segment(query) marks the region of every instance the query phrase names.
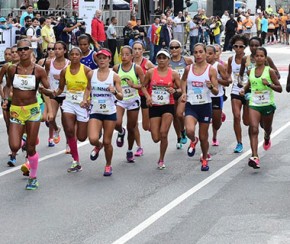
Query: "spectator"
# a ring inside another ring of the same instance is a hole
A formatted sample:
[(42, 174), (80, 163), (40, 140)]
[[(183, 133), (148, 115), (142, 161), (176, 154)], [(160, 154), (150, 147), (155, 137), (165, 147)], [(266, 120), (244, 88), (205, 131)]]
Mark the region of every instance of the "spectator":
[(51, 25), (51, 21), (52, 21), (50, 17), (46, 18), (45, 25), (42, 27), (41, 32), (41, 36), (43, 41), (42, 44), (42, 50), (47, 49), (48, 44), (52, 42), (53, 43), (57, 42), (56, 41), (53, 29)]
[(158, 8), (154, 10), (154, 14), (158, 16), (159, 16), (163, 13), (161, 7), (159, 6), (156, 7)]
[(207, 22), (207, 19), (203, 18), (201, 21), (201, 33), (199, 37), (199, 42), (204, 43), (206, 45), (208, 45), (209, 41), (210, 32), (210, 28)]
[(228, 50), (232, 51), (232, 47), (228, 44), (230, 44), (230, 39), (236, 34), (238, 25), (237, 21), (234, 19), (234, 15), (232, 13), (230, 16), (230, 19), (226, 22), (225, 27), (225, 40), (223, 48), (223, 51), (227, 51)]
[(180, 43), (184, 43), (184, 25), (185, 19), (183, 15), (182, 11), (179, 11), (177, 16), (173, 19), (174, 25), (173, 31), (174, 33), (174, 39), (177, 39)]
[(133, 29), (137, 24), (136, 16), (134, 13), (132, 16), (131, 14), (131, 19), (130, 19)]
[(215, 43), (220, 45), (220, 40), (221, 30), (220, 28), (222, 24), (220, 19), (219, 16), (215, 16), (217, 17), (214, 17), (212, 25), (214, 40)]
[(21, 9), (27, 9), (27, 8), (29, 5), (29, 0), (25, 0), (21, 3), (20, 8)]
[(268, 21), (267, 14), (265, 14), (261, 21), (261, 37), (263, 46), (265, 44), (265, 40), (267, 35), (268, 29)]
[(249, 14), (245, 14), (245, 18), (246, 17), (243, 21), (243, 28), (244, 32), (243, 32), (245, 36), (249, 39), (250, 39), (251, 33), (252, 28), (254, 24), (252, 20), (250, 18)]
[(23, 25), (20, 29), (20, 39), (25, 39), (27, 36), (26, 32), (28, 28), (32, 25), (32, 18), (30, 16), (26, 16), (24, 21), (25, 21), (24, 27)]
[[(116, 37), (117, 39), (117, 33), (115, 27), (117, 24), (117, 19), (116, 17), (112, 17), (111, 19), (111, 23), (108, 27), (108, 28), (106, 32), (108, 40), (108, 46), (110, 51), (111, 51), (113, 57), (115, 54), (115, 53), (117, 46), (117, 42)], [(111, 62), (112, 67), (114, 64), (114, 60), (112, 57)]]
[(123, 29), (124, 45), (129, 45), (129, 42), (133, 34), (133, 27), (131, 23), (131, 21), (128, 21), (126, 26)]
[(144, 31), (146, 30), (141, 26), (141, 19), (139, 18), (137, 18), (137, 25), (133, 27), (133, 30), (138, 30), (139, 34), (139, 39), (143, 42), (144, 46), (145, 47), (146, 47), (146, 43), (144, 37), (148, 34)]
[(199, 18), (193, 18), (190, 22), (190, 27), (189, 25), (190, 31), (190, 52), (192, 56), (193, 54), (194, 46), (197, 42), (198, 44), (198, 39), (199, 29), (200, 25), (199, 27)]
[(256, 27), (257, 31), (257, 37), (260, 37), (261, 33), (261, 22), (263, 14), (261, 13), (259, 13), (255, 20)]
[(186, 24), (185, 22), (185, 27), (184, 40), (184, 44), (183, 42), (185, 49), (186, 47), (186, 46), (190, 30), (189, 23), (190, 25), (191, 18), (189, 14), (188, 15), (188, 11), (185, 11), (184, 13), (184, 17)]
[(154, 23), (149, 27), (147, 37), (149, 38), (150, 48), (150, 61), (152, 62), (154, 54), (154, 46), (156, 41), (155, 36), (156, 31), (159, 26), (160, 22), (160, 18), (159, 17), (155, 17), (154, 19)]
[(39, 25), (39, 21), (35, 18), (32, 19), (32, 24), (27, 28), (26, 33), (27, 39), (31, 41), (31, 46), (35, 55), (36, 59), (37, 57), (37, 53), (38, 41), (41, 39), (37, 37), (36, 30), (37, 29)]
[(256, 10), (257, 15), (258, 14), (262, 13), (262, 11), (261, 6), (258, 6)]
[(97, 10), (95, 16), (92, 21), (91, 26), (91, 35), (95, 42), (98, 43), (97, 46), (98, 50), (100, 47), (104, 47), (104, 43), (106, 40), (105, 28), (104, 23), (101, 19), (102, 13), (102, 12), (103, 11)]
[(11, 29), (12, 28), (12, 24), (6, 23), (6, 19), (3, 17), (1, 17), (0, 20), (0, 29), (4, 30)]
[(28, 5), (25, 12), (23, 12), (20, 18), (20, 25), (23, 26), (25, 25), (25, 18), (26, 16), (30, 16), (32, 20), (33, 16), (34, 18), (33, 11), (33, 7), (32, 5)]
[(268, 5), (268, 6), (265, 10), (265, 12), (269, 15), (273, 14), (274, 12), (271, 6), (272, 5)]
[(161, 47), (164, 48), (168, 49), (169, 48), (169, 44), (170, 42), (173, 38), (173, 27), (172, 29), (173, 22), (171, 18), (169, 17), (167, 20), (166, 24), (164, 24), (161, 28), (160, 35), (160, 39)]
[(154, 53), (152, 61), (153, 64), (156, 64), (156, 55), (158, 52), (162, 47), (162, 43), (160, 39), (161, 32), (162, 28), (166, 23), (166, 20), (164, 19), (162, 19), (159, 26), (158, 27), (155, 32), (154, 37)]

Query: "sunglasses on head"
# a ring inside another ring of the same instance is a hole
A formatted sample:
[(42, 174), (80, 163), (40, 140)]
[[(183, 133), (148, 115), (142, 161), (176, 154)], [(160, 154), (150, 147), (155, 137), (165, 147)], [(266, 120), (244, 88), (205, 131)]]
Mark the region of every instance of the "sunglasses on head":
[(17, 51), (21, 51), (20, 52), (24, 50), (25, 51), (27, 51), (31, 48), (28, 46), (24, 47), (19, 47), (18, 46)]
[(170, 46), (171, 51), (172, 50), (175, 49), (179, 49), (181, 47), (179, 46)]
[(238, 45), (236, 44), (232, 46), (235, 48), (241, 48), (239, 49), (245, 48), (245, 45)]
[(54, 48), (47, 48), (47, 51), (54, 51)]

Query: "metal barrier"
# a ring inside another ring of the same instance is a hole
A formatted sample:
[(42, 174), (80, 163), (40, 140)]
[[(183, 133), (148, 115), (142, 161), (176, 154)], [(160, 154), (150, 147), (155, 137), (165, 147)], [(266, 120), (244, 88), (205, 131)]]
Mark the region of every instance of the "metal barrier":
[[(41, 16), (61, 16), (63, 15), (72, 16), (73, 9), (69, 8), (57, 9), (51, 8), (47, 10), (35, 10), (34, 12), (40, 13)], [(25, 10), (18, 8), (4, 8), (0, 9), (0, 16), (7, 17), (8, 15), (12, 15), (14, 17), (18, 16), (20, 17), (23, 11), (27, 11), (24, 9)]]

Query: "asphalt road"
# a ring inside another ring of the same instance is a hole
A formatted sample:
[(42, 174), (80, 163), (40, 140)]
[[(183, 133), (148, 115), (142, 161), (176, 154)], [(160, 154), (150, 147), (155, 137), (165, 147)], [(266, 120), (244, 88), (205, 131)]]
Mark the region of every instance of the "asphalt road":
[[(24, 160), (24, 155), (21, 151), (17, 158), (17, 168), (8, 168), (6, 164), (9, 151), (4, 123), (0, 117), (0, 240), (0, 244), (13, 243), (91, 243), (195, 243), (290, 243), (290, 152), (289, 148), (290, 122), (289, 94), (285, 91), (287, 73), (285, 71), (290, 61), (290, 47), (276, 45), (268, 48), (269, 54), (282, 72), (281, 82), (284, 89), (283, 94), (276, 94), (277, 108), (274, 119), (271, 151), (264, 152), (260, 144), (259, 151), (262, 169), (256, 170), (248, 167), (247, 163), (250, 152), (247, 128), (243, 127), (244, 152), (240, 154), (232, 153), (236, 143), (233, 130), (230, 102), (225, 103), (225, 112), (227, 117), (219, 133), (220, 147), (209, 147), (213, 160), (209, 162), (210, 171), (201, 173), (199, 160), (200, 144), (198, 144), (196, 154), (193, 158), (187, 158), (185, 145), (180, 151), (175, 148), (176, 137), (172, 126), (169, 137), (169, 145), (165, 159), (166, 169), (161, 171), (156, 168), (160, 147), (152, 142), (150, 134), (142, 131), (142, 143), (144, 147), (144, 155), (133, 164), (126, 163), (126, 143), (122, 149), (115, 146), (116, 133), (113, 138), (114, 151), (113, 164), (113, 176), (103, 177), (105, 160), (103, 150), (97, 161), (90, 161), (89, 154), (92, 148), (88, 142), (81, 143), (79, 149), (80, 157), (84, 171), (70, 175), (66, 171), (70, 165), (71, 157), (64, 154), (65, 145), (63, 131), (61, 142), (54, 148), (47, 148), (48, 131), (45, 125), (41, 126), (40, 135), (41, 141), (37, 149), (40, 155), (40, 162), (38, 175), (40, 186), (36, 191), (25, 191), (26, 178), (22, 176), (19, 167)], [(259, 142), (263, 140), (263, 131), (260, 130)], [(233, 53), (224, 53), (223, 58), (227, 57)]]

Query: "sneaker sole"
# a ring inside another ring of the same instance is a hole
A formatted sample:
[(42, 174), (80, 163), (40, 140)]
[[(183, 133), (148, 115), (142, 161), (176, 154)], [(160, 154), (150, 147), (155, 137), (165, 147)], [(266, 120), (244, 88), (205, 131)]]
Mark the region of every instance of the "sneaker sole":
[(10, 167), (15, 167), (15, 164), (11, 162), (9, 162), (6, 164)]
[(249, 161), (248, 164), (248, 166), (254, 168), (254, 169), (258, 169), (261, 167), (258, 165), (253, 161)]
[(209, 166), (201, 166), (201, 171), (208, 171), (209, 170)]
[(22, 165), (20, 169), (23, 173), (24, 176), (29, 176), (30, 170), (24, 165)]
[(195, 154), (195, 149), (193, 149), (193, 151), (191, 153), (187, 151), (187, 155), (190, 157), (193, 157)]

